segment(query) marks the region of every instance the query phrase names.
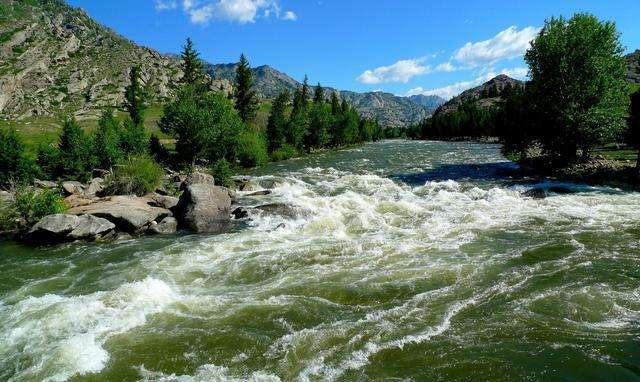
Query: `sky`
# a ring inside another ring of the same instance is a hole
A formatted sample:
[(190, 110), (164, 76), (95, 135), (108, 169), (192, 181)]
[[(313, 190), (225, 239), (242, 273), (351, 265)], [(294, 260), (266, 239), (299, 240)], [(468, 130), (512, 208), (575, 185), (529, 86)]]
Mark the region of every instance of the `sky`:
[(601, 19), (615, 22), (621, 35), (621, 42), (628, 53), (640, 48), (640, 0), (508, 0), (459, 1), (443, 0), (108, 0), (68, 0), (71, 5), (82, 8), (100, 22), (139, 44), (150, 47), (164, 53), (178, 53), (187, 37), (192, 37), (203, 59), (212, 63), (236, 62), (241, 53), (246, 54), (253, 66), (269, 65), (299, 80), (308, 75), (310, 82), (345, 90), (364, 91), (384, 91), (398, 95), (433, 94), (449, 98), (500, 73), (523, 79), (528, 75), (522, 55), (546, 20), (552, 16), (570, 16), (577, 12), (589, 12)]

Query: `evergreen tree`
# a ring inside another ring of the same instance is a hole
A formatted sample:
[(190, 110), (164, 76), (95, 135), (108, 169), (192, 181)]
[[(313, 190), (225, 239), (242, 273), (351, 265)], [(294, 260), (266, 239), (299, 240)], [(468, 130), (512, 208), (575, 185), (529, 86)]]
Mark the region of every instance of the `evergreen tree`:
[(137, 125), (143, 125), (144, 122), (145, 112), (147, 108), (147, 96), (141, 84), (141, 68), (138, 66), (133, 66), (130, 71), (130, 83), (125, 90), (125, 100), (124, 105), (128, 112), (132, 121)]
[(123, 153), (121, 145), (121, 131), (120, 122), (114, 117), (112, 109), (106, 109), (102, 114), (98, 122), (98, 127), (95, 133), (93, 141), (93, 152), (95, 156), (97, 166), (103, 169), (109, 169), (118, 162), (123, 159)]
[(287, 129), (286, 108), (290, 98), (290, 94), (285, 90), (278, 95), (273, 104), (271, 110), (267, 125), (266, 136), (267, 134), (268, 148), (270, 154), (281, 147), (286, 143), (287, 135)]
[(338, 117), (340, 113), (340, 103), (337, 92), (332, 92), (331, 99), (331, 108), (332, 114), (334, 117)]
[(183, 75), (181, 82), (188, 84), (201, 84), (204, 79), (204, 67), (202, 62), (199, 57), (199, 53), (195, 49), (192, 39), (188, 37), (181, 53), (181, 61), (182, 59), (181, 67), (183, 71)]
[(318, 103), (314, 103), (311, 107), (309, 121), (309, 130), (307, 136), (306, 144), (308, 148), (321, 148), (327, 146), (330, 141), (329, 131), (333, 120), (330, 106), (322, 101)]
[(307, 76), (306, 75), (302, 87), (296, 90), (294, 94), (293, 106), (289, 122), (288, 137), (287, 142), (298, 150), (304, 150), (305, 139), (308, 133), (308, 124), (309, 126), (308, 115), (309, 89)]
[(10, 181), (29, 182), (37, 175), (38, 171), (36, 163), (31, 157), (27, 155), (26, 147), (16, 130), (7, 128), (0, 128), (0, 163), (0, 186), (7, 185)]
[(93, 159), (91, 153), (91, 146), (89, 140), (75, 118), (71, 117), (65, 120), (62, 129), (58, 146), (60, 157), (60, 164), (59, 175), (63, 176), (67, 176), (73, 179), (82, 180), (87, 179), (93, 166)]
[(318, 83), (316, 87), (314, 92), (314, 96), (313, 100), (314, 104), (319, 104), (324, 102), (325, 101), (324, 96), (324, 90), (320, 83)]
[(253, 74), (249, 63), (244, 54), (242, 54), (239, 61), (236, 71), (235, 91), (234, 95), (235, 101), (235, 107), (244, 123), (249, 123), (255, 119), (257, 107), (257, 100), (253, 88)]

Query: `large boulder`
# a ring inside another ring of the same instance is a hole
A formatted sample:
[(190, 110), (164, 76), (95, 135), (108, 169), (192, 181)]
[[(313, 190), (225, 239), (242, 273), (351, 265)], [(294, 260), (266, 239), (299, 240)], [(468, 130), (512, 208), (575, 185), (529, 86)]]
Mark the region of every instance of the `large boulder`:
[(85, 195), (88, 196), (95, 196), (103, 191), (105, 186), (104, 187), (105, 180), (102, 178), (94, 178), (89, 183), (85, 190)]
[(86, 215), (79, 216), (67, 214), (56, 214), (47, 216), (40, 220), (26, 235), (27, 240), (38, 243), (42, 243), (61, 242), (79, 240), (97, 240), (113, 233), (115, 228), (114, 224), (105, 219), (99, 218), (94, 216)]
[(228, 189), (205, 183), (199, 183), (188, 186), (181, 196), (178, 204), (175, 209), (178, 220), (182, 227), (192, 230), (197, 233), (218, 233), (223, 231), (228, 227), (230, 220), (230, 212), (232, 201), (230, 193)]
[(66, 196), (77, 194), (84, 194), (85, 190), (85, 186), (81, 183), (76, 181), (64, 181), (66, 182), (62, 182), (62, 188)]
[(186, 190), (189, 186), (197, 184), (207, 184), (212, 186), (215, 185), (214, 177), (208, 174), (196, 172), (187, 177), (182, 183), (181, 190)]
[(131, 233), (142, 233), (150, 226), (152, 222), (160, 221), (164, 218), (172, 215), (171, 211), (164, 208), (155, 207), (151, 205), (152, 201), (146, 198), (131, 196), (115, 196), (107, 198), (101, 199), (91, 204), (71, 208), (67, 213), (77, 215), (87, 214), (106, 219), (115, 224), (119, 230)]
[(179, 199), (175, 197), (159, 194), (158, 192), (144, 196), (150, 200), (150, 205), (170, 210), (174, 209), (178, 205)]
[(166, 217), (158, 223), (154, 221), (151, 224), (148, 230), (148, 233), (153, 234), (161, 234), (159, 235), (173, 234), (177, 232), (178, 224), (177, 220), (173, 217)]

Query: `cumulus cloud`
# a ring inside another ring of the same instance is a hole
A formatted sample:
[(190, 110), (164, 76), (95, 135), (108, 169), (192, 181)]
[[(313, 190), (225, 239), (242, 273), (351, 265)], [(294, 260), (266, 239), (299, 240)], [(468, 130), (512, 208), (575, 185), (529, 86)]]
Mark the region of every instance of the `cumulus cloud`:
[(510, 77), (523, 80), (528, 74), (528, 69), (524, 67), (518, 67), (514, 68), (504, 69), (502, 71), (498, 72), (491, 70), (486, 73), (471, 80), (458, 82), (447, 86), (431, 89), (426, 89), (422, 87), (417, 87), (409, 90), (406, 94), (406, 96), (419, 95), (436, 95), (448, 100), (456, 96), (466, 90), (479, 85), (495, 77), (499, 74), (504, 74)]
[(478, 42), (468, 42), (454, 53), (453, 58), (465, 66), (472, 68), (484, 65), (490, 65), (504, 59), (514, 58), (522, 55), (529, 47), (531, 42), (535, 37), (540, 29), (532, 26), (526, 27), (520, 30), (516, 26), (511, 26), (490, 39)]
[(414, 77), (426, 73), (429, 68), (423, 65), (420, 59), (411, 59), (407, 60), (401, 60), (389, 66), (382, 66), (371, 70), (367, 70), (355, 79), (362, 84), (377, 84), (395, 82), (399, 82), (406, 83)]
[[(260, 17), (273, 17), (289, 20), (296, 20), (297, 16), (294, 12), (288, 11), (283, 14), (282, 13), (277, 0), (182, 0), (181, 5), (184, 12), (188, 15), (191, 22), (195, 24), (203, 25), (215, 20), (222, 20), (234, 22), (241, 24), (253, 23)], [(176, 0), (156, 0), (156, 10), (162, 10), (173, 9), (177, 8)]]
[(175, 0), (156, 0), (155, 3), (155, 9), (159, 11), (166, 10), (172, 10), (177, 8), (177, 1)]

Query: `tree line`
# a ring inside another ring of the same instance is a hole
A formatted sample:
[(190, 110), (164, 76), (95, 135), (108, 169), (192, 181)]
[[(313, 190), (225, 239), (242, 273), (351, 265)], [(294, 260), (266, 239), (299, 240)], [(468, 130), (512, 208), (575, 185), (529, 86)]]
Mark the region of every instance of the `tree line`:
[(489, 136), (500, 138), (505, 153), (524, 160), (534, 155), (544, 159), (546, 165), (557, 167), (570, 163), (589, 159), (596, 147), (611, 142), (623, 142), (639, 145), (638, 91), (630, 97), (630, 87), (625, 78), (626, 67), (619, 35), (613, 22), (601, 21), (592, 15), (580, 13), (567, 20), (562, 17), (548, 19), (524, 56), (529, 68), (530, 78), (522, 88), (514, 87), (504, 94), (500, 94), (503, 102), (492, 108), (483, 108), (472, 102), (461, 105), (456, 112), (435, 116), (424, 121), (410, 130), (411, 137), (427, 139), (445, 139), (461, 137), (475, 138)]

